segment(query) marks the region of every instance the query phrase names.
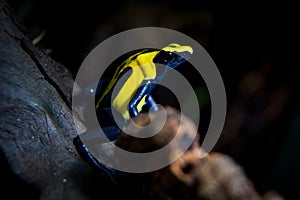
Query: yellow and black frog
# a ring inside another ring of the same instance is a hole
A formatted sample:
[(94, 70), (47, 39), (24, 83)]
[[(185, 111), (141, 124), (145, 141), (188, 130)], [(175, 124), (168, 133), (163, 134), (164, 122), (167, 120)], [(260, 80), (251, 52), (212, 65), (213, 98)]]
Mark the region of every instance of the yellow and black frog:
[[(125, 127), (128, 120), (137, 116), (142, 110), (144, 108), (148, 109), (152, 107), (152, 110), (158, 110), (155, 102), (151, 95), (151, 92), (159, 81), (164, 77), (168, 69), (177, 67), (189, 58), (194, 50), (189, 46), (182, 46), (178, 44), (171, 44), (159, 50), (155, 49), (146, 49), (140, 50), (127, 58), (116, 68), (111, 78), (109, 77), (110, 71), (103, 76), (103, 80), (108, 80), (109, 80), (108, 84), (104, 84), (104, 81), (98, 87), (96, 94), (96, 109), (99, 122), (102, 128), (109, 127), (115, 127), (115, 125), (112, 119), (112, 109), (114, 109), (121, 117), (124, 121)], [(121, 84), (122, 86), (112, 98), (112, 92), (116, 84), (124, 74), (126, 77)], [(112, 140), (119, 134), (113, 133), (106, 133), (107, 137)], [(157, 64), (164, 66), (164, 70), (158, 70)], [(116, 65), (114, 62), (112, 66)], [(113, 130), (112, 128), (108, 130)]]
[[(170, 68), (175, 68), (190, 58), (193, 52), (192, 46), (184, 46), (174, 43), (172, 43), (160, 49), (153, 49), (147, 48), (134, 51), (120, 57), (111, 64), (104, 73), (99, 82), (95, 94), (95, 107), (98, 120), (101, 127), (108, 139), (115, 140), (119, 135), (123, 127), (118, 127), (118, 126), (113, 116), (113, 109), (119, 115), (122, 120), (125, 128), (128, 120), (135, 117), (144, 110), (149, 110), (150, 108), (155, 112), (158, 108), (154, 100), (150, 94), (155, 87), (164, 77)], [(99, 168), (105, 171), (107, 168), (102, 166), (91, 154), (77, 136), (73, 142), (81, 154)], [(111, 170), (108, 170), (107, 174), (111, 176)]]

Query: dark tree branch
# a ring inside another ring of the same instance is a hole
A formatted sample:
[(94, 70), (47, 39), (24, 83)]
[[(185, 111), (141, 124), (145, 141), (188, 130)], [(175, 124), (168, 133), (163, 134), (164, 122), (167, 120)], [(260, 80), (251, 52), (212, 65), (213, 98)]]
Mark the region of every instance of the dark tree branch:
[(42, 198), (55, 199), (62, 198), (67, 195), (66, 191), (72, 190), (81, 193), (71, 188), (76, 187), (75, 183), (74, 174), (79, 173), (85, 174), (89, 173), (87, 165), (80, 159), (71, 141), (77, 134), (76, 128), (79, 131), (84, 128), (79, 121), (73, 121), (71, 109), (71, 98), (73, 82), (72, 77), (66, 68), (53, 60), (46, 54), (44, 50), (33, 45), (26, 35), (25, 29), (15, 15), (13, 11), (4, 1), (0, 1), (0, 94), (1, 98), (0, 103), (0, 146), (13, 172), (30, 184), (40, 189)]

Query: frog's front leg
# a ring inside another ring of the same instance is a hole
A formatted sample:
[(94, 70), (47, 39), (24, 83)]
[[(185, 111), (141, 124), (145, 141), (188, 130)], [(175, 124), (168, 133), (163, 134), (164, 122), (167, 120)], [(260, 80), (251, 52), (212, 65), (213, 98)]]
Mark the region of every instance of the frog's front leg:
[[(139, 111), (138, 106), (141, 103), (144, 105), (146, 102), (146, 104), (149, 108), (152, 107), (157, 107), (156, 103), (155, 102), (151, 96), (150, 93), (155, 86), (155, 83), (150, 82), (152, 81), (147, 81), (145, 84), (138, 88), (135, 94), (129, 103), (128, 108), (129, 113), (131, 118), (133, 118), (137, 116), (141, 110), (141, 107)], [(145, 102), (140, 102), (142, 101), (146, 101)]]
[(158, 111), (159, 108), (158, 107), (155, 101), (151, 95), (149, 94), (146, 100), (146, 105), (149, 109), (153, 109), (151, 110), (156, 112), (157, 111)]

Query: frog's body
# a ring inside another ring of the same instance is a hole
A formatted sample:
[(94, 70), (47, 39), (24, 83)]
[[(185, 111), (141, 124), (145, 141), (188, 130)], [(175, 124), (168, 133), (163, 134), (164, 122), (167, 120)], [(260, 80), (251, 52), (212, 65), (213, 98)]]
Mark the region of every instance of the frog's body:
[[(120, 90), (112, 102), (112, 107), (118, 111), (122, 115), (125, 120), (128, 120), (130, 117), (128, 106), (135, 93), (140, 86), (145, 81), (150, 80), (154, 80), (156, 76), (156, 67), (153, 61), (154, 58), (157, 53), (156, 51), (144, 53), (142, 52), (133, 55), (127, 60), (118, 68), (108, 86), (103, 93), (98, 101), (97, 100), (96, 109), (100, 108), (99, 107), (101, 102), (107, 94), (111, 92), (114, 87), (120, 76), (124, 71), (129, 69), (131, 74), (125, 82)], [(140, 113), (142, 107), (145, 103), (145, 95), (137, 105), (137, 109)]]
[[(120, 129), (116, 124), (112, 114), (112, 109), (114, 109), (123, 119), (125, 123), (131, 118), (135, 117), (142, 111), (143, 106), (156, 110), (157, 106), (154, 100), (151, 96), (151, 92), (155, 86), (165, 75), (169, 68), (175, 68), (188, 59), (193, 52), (193, 49), (189, 46), (182, 46), (178, 44), (171, 44), (161, 49), (143, 49), (120, 58), (118, 62), (113, 62), (108, 68), (99, 81), (95, 96), (96, 98), (96, 112), (101, 128), (110, 140), (115, 140), (119, 135)], [(95, 157), (88, 150), (81, 141), (79, 137), (75, 137), (74, 143), (81, 155), (88, 160), (94, 167), (98, 168), (101, 172), (106, 174), (112, 182), (115, 171), (106, 167), (99, 163)], [(116, 86), (124, 74), (126, 78), (122, 83), (120, 89), (119, 88), (114, 96), (112, 94)], [(163, 69), (158, 69), (158, 66), (165, 68)], [(94, 132), (96, 130), (89, 130)]]
[[(187, 59), (186, 56), (192, 54), (192, 48), (188, 46), (183, 46), (176, 44), (171, 44), (162, 49), (144, 49), (130, 56), (115, 69), (114, 74), (105, 88), (101, 87), (101, 91), (98, 90), (98, 98), (96, 98), (96, 108), (98, 115), (98, 119), (101, 125), (101, 113), (110, 108), (115, 109), (123, 118), (125, 122), (132, 118), (137, 116), (141, 111), (145, 104), (148, 108), (152, 107), (155, 111), (157, 109), (156, 105), (150, 93), (155, 86), (156, 82), (163, 78), (168, 67), (175, 68)], [(112, 92), (117, 82), (126, 72), (129, 74), (127, 79), (126, 79), (112, 100)], [(157, 64), (165, 65), (165, 70), (160, 74), (157, 69)], [(106, 114), (105, 118), (107, 118)]]

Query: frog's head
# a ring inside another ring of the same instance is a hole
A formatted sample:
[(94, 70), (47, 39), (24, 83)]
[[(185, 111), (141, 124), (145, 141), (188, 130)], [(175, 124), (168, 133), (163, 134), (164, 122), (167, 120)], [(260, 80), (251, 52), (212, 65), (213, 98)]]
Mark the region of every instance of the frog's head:
[(169, 67), (174, 68), (178, 66), (182, 63), (190, 58), (193, 52), (193, 49), (189, 46), (182, 46), (178, 44), (172, 43), (160, 50), (153, 60), (154, 63), (157, 63), (168, 66)]

